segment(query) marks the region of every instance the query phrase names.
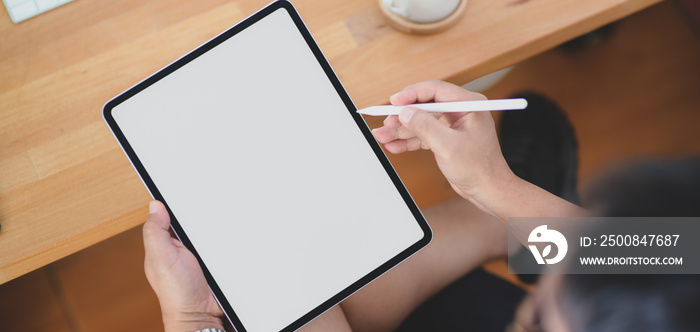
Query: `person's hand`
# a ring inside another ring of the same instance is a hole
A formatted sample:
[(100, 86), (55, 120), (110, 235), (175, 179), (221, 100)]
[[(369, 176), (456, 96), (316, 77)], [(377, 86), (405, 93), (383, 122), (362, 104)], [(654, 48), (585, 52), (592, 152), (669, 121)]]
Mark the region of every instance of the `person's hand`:
[(508, 332), (536, 332), (541, 331), (539, 324), (539, 318), (535, 302), (535, 294), (528, 294), (522, 302), (518, 305), (513, 322), (509, 325)]
[(564, 315), (560, 298), (564, 279), (564, 275), (549, 274), (547, 275), (542, 275), (535, 289), (534, 293), (530, 293), (518, 307), (516, 311), (513, 323), (511, 325), (513, 332), (531, 332), (554, 331), (571, 331), (570, 323), (572, 317)]
[(210, 291), (202, 271), (194, 255), (176, 239), (171, 236), (169, 231), (170, 219), (165, 207), (159, 201), (152, 201), (149, 210), (150, 214), (143, 228), (145, 251), (145, 271), (147, 278), (159, 300), (166, 331), (188, 332), (211, 328), (223, 329), (223, 313)]
[[(405, 107), (398, 116), (390, 116), (384, 122), (384, 126), (373, 130), (374, 137), (391, 153), (399, 153), (421, 149), (429, 149), (433, 151), (439, 167), (456, 192), (482, 209), (488, 211), (483, 201), (489, 195), (486, 191), (501, 190), (515, 177), (502, 155), (495, 128), (494, 120), (489, 112), (451, 113), (430, 113), (411, 107)], [(429, 81), (408, 86), (402, 91), (392, 96), (390, 100), (393, 105), (405, 105), (417, 103), (482, 100), (486, 99), (483, 95), (468, 91), (455, 85), (440, 81)]]

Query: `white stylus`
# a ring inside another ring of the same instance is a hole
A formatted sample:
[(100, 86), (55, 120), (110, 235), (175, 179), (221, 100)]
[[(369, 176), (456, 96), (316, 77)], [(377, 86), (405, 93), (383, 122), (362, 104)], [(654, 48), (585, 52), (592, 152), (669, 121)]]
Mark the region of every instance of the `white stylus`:
[(487, 111), (524, 110), (527, 106), (527, 100), (522, 98), (516, 98), (512, 99), (483, 100), (473, 101), (448, 102), (436, 103), (413, 104), (402, 106), (385, 105), (379, 106), (373, 106), (358, 110), (357, 113), (373, 116), (379, 116), (398, 115), (401, 109), (407, 106), (414, 107), (429, 112), (464, 112)]

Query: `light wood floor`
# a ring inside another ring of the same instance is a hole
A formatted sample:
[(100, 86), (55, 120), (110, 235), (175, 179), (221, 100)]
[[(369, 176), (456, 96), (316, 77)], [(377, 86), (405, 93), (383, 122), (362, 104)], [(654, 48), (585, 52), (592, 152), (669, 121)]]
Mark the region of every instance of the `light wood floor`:
[[(575, 54), (570, 54), (554, 49), (519, 64), (506, 78), (485, 94), (491, 98), (503, 98), (517, 91), (532, 90), (541, 92), (558, 102), (569, 115), (579, 136), (581, 161), (580, 178), (584, 188), (602, 169), (631, 158), (654, 156), (683, 156), (700, 153), (700, 50), (700, 36), (691, 29), (671, 3), (665, 2), (618, 22), (610, 37), (598, 45)], [(39, 270), (0, 286), (0, 330), (17, 332), (28, 331), (67, 331), (78, 332), (139, 331), (162, 330), (157, 302), (146, 281), (143, 271), (143, 251), (139, 229), (133, 229)], [(398, 164), (398, 171), (421, 207), (428, 206), (454, 195), (441, 177), (429, 153), (425, 152), (410, 156), (395, 156), (391, 159)], [(502, 269), (498, 262), (491, 268)]]

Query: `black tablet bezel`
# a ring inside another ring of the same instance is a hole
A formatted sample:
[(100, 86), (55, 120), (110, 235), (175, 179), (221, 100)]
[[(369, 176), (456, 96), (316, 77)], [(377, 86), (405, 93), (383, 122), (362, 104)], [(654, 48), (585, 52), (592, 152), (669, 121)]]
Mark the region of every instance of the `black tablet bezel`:
[(171, 227), (180, 240), (196, 257), (213, 292), (233, 326), (240, 332), (247, 331), (202, 260), (139, 159), (110, 112), (117, 106), (235, 35), (274, 12), (278, 10), (284, 10), (288, 13), (329, 79), (372, 149), (399, 192), (424, 233), (423, 238), (318, 306), (286, 327), (281, 331), (294, 331), (354, 293), (430, 243), (432, 236), (431, 229), (374, 137), (361, 115), (356, 113), (356, 108), (296, 10), (289, 1), (279, 0), (274, 2), (161, 70), (111, 100), (104, 106), (103, 115), (105, 120), (145, 184), (155, 199), (163, 202), (171, 218)]

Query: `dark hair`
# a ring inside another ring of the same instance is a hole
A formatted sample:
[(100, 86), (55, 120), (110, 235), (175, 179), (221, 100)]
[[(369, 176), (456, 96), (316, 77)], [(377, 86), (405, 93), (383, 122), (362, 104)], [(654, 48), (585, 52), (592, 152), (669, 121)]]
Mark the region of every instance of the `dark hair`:
[[(670, 332), (700, 331), (700, 275), (566, 275), (563, 279), (559, 299), (566, 317), (573, 332), (651, 331)], [(700, 158), (679, 161), (646, 161), (619, 168), (601, 178), (589, 193), (585, 205), (602, 216), (619, 217), (700, 217)]]
[(677, 161), (667, 161), (651, 160), (641, 161), (619, 167), (600, 178), (590, 190), (584, 201), (584, 205), (601, 216), (618, 217), (693, 217), (700, 216), (700, 158), (694, 158)]
[(562, 291), (560, 301), (572, 332), (618, 332), (622, 331), (649, 332), (687, 332), (700, 330), (700, 275), (567, 275), (562, 282)]

